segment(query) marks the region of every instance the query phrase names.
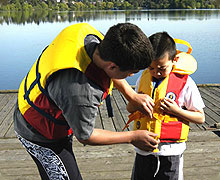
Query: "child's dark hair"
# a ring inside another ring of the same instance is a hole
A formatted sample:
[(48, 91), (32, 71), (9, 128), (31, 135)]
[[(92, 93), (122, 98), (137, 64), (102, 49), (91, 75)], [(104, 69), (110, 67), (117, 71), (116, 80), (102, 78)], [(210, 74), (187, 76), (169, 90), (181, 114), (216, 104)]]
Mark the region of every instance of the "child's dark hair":
[(175, 42), (171, 36), (166, 32), (159, 32), (150, 36), (149, 38), (153, 47), (155, 54), (155, 59), (153, 60), (158, 60), (163, 58), (164, 57), (166, 53), (168, 53), (169, 59), (173, 61), (176, 55), (176, 46)]
[(119, 23), (119, 24), (112, 26), (108, 31), (105, 36), (103, 41), (99, 44), (98, 48), (100, 55), (101, 58), (106, 61), (111, 61), (118, 65), (121, 71), (134, 70), (138, 70), (147, 68), (151, 63), (153, 59), (153, 49), (151, 44), (148, 38), (142, 31), (139, 27), (133, 24), (129, 23)]

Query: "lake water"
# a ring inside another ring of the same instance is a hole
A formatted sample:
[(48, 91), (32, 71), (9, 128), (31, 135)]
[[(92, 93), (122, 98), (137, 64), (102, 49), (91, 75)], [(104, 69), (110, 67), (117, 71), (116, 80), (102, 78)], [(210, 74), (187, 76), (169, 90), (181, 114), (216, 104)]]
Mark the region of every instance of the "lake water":
[[(220, 10), (164, 10), (162, 11), (131, 11), (127, 12), (123, 11), (111, 11), (89, 12), (73, 12), (51, 13), (45, 12), (41, 14), (33, 14), (29, 15), (20, 13), (16, 14), (10, 14), (7, 12), (0, 12), (0, 89), (18, 89), (20, 83), (45, 46), (49, 45), (53, 39), (57, 36), (62, 29), (72, 24), (82, 22), (87, 22), (103, 33), (105, 34), (109, 27), (120, 22), (129, 22), (137, 25), (149, 36), (155, 32), (166, 31), (174, 38), (184, 39), (190, 43), (193, 49), (192, 54), (198, 62), (198, 69), (192, 76), (197, 84), (210, 83), (220, 83)], [(127, 78), (128, 82), (133, 85), (140, 74), (140, 72), (131, 78)]]

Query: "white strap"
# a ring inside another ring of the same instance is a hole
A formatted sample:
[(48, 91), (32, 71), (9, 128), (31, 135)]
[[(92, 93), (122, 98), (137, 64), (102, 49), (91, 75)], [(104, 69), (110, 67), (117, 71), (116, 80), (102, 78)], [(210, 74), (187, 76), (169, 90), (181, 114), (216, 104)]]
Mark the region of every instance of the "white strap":
[(156, 157), (158, 162), (157, 163), (157, 168), (155, 172), (154, 177), (156, 176), (159, 171), (160, 167), (160, 160), (158, 155), (155, 155), (155, 157)]

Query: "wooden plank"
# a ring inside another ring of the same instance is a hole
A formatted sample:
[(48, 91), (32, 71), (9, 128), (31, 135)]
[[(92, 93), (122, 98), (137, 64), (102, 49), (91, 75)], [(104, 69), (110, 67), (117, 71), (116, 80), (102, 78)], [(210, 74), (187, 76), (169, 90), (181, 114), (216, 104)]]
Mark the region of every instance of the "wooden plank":
[(83, 179), (86, 180), (129, 180), (130, 178), (130, 176), (131, 170), (126, 170), (128, 171), (114, 171), (114, 174), (111, 170), (111, 172), (106, 172), (100, 171), (102, 172), (88, 172), (84, 173), (82, 172)]
[(16, 137), (14, 129), (14, 121), (12, 116), (11, 119), (11, 123), (8, 128), (5, 134), (4, 133), (4, 138), (16, 138)]
[[(126, 179), (130, 179), (130, 176), (133, 165), (135, 152), (134, 153), (134, 148), (132, 145), (128, 144), (121, 144), (121, 145), (99, 146), (98, 147), (94, 146), (86, 146), (82, 148), (78, 147), (74, 152), (81, 172), (84, 180), (96, 179), (99, 180), (110, 180), (121, 179), (119, 180)], [(89, 175), (92, 174), (91, 176)]]
[(204, 102), (206, 106), (205, 110), (204, 108), (206, 114), (212, 119), (213, 119), (218, 122), (219, 122), (220, 110), (220, 106), (216, 105), (216, 102), (215, 104), (213, 103), (215, 100), (209, 98), (209, 96), (204, 94), (204, 92), (202, 95)]
[[(131, 114), (127, 111), (126, 107), (127, 103), (128, 103), (124, 96), (118, 91), (114, 91), (113, 96), (113, 97), (117, 103), (117, 107), (118, 106), (122, 116), (125, 118), (123, 119), (127, 119), (129, 114)], [(119, 100), (121, 101), (118, 101)]]
[[(121, 120), (119, 120), (120, 128), (121, 128), (120, 131), (123, 129), (128, 120), (128, 117), (129, 113), (126, 108), (126, 104), (127, 102), (125, 100), (124, 96), (118, 91), (113, 91), (113, 93), (112, 98), (113, 98), (115, 102), (115, 106), (117, 107), (118, 111), (118, 115), (122, 116), (121, 117)], [(131, 129), (127, 128), (126, 127), (126, 131)]]
[(0, 105), (1, 106), (2, 106), (1, 110), (0, 111), (1, 114), (0, 119), (0, 124), (1, 124), (6, 115), (7, 115), (14, 106), (17, 100), (17, 94), (6, 94), (4, 100), (5, 101), (1, 104)]
[[(6, 163), (2, 161), (0, 163), (0, 168), (3, 169), (13, 169), (20, 168), (22, 171), (23, 167), (24, 169), (27, 168), (32, 167), (30, 168), (37, 169), (36, 166), (36, 165), (32, 159), (33, 158), (26, 157), (29, 159), (17, 160), (15, 164), (14, 161), (8, 161), (8, 163)], [(9, 176), (12, 174), (10, 173), (6, 174)], [(38, 173), (39, 172), (35, 173), (38, 174)], [(19, 174), (21, 174), (20, 172)]]
[(7, 132), (11, 126), (13, 122), (13, 117), (14, 107), (17, 100), (16, 98), (16, 94), (12, 94), (9, 100), (8, 101), (8, 102), (2, 110), (1, 112), (0, 123), (1, 121), (0, 126), (0, 137), (4, 137)]
[[(19, 149), (24, 150), (24, 149), (20, 142), (17, 138), (7, 139), (3, 138), (1, 139), (0, 140), (0, 149), (1, 155), (6, 152), (12, 150), (16, 150), (14, 149), (18, 150)], [(5, 157), (0, 156), (0, 160), (1, 158), (5, 158), (9, 156), (3, 156)]]
[(106, 158), (119, 158), (123, 157), (125, 158), (133, 153), (134, 153), (134, 149), (132, 145), (128, 144), (121, 144), (119, 145), (98, 146), (88, 146), (90, 145), (82, 146), (83, 145), (77, 146), (73, 145), (75, 155), (78, 157), (87, 159), (94, 158), (101, 158), (99, 159)]
[[(213, 141), (220, 141), (220, 135), (218, 135), (218, 134), (211, 131), (199, 131), (197, 132), (190, 132), (188, 137), (188, 141), (186, 142), (205, 142), (209, 143), (210, 140), (210, 142)], [(220, 132), (219, 130), (218, 132)]]
[(204, 88), (200, 88), (199, 90), (202, 96), (202, 98), (206, 99), (210, 104), (211, 105), (212, 103), (212, 107), (218, 107), (216, 108), (220, 107), (220, 98), (214, 94), (210, 91), (208, 91), (208, 90)]
[[(206, 167), (213, 166), (220, 166), (220, 161), (219, 152), (207, 153), (201, 153), (197, 152), (199, 153), (192, 153), (194, 154), (189, 153), (185, 153), (184, 156), (184, 166), (187, 167), (197, 167), (208, 166)], [(199, 163), (196, 161), (199, 159), (203, 160)]]
[[(94, 163), (94, 158), (92, 163), (92, 161), (85, 161), (88, 163), (82, 163), (82, 161), (77, 161), (80, 162), (80, 166), (79, 167), (81, 166), (82, 171), (81, 172), (85, 171), (90, 172), (100, 172), (100, 174), (104, 172), (108, 172), (123, 171), (121, 172), (127, 171), (131, 172), (131, 171), (133, 164), (134, 160), (133, 158), (132, 162), (126, 163), (121, 163), (124, 161), (117, 163), (117, 167), (115, 162), (112, 163), (111, 164), (109, 160), (108, 163), (103, 163), (104, 161), (98, 163)], [(117, 159), (115, 158), (114, 158), (115, 161)], [(111, 162), (113, 159), (113, 158), (112, 157)]]
[(206, 116), (211, 117), (206, 119), (206, 120), (209, 125), (216, 124), (214, 123), (219, 122), (219, 119), (220, 115), (217, 114), (215, 110), (214, 112), (213, 110), (208, 107), (210, 106), (207, 106), (204, 110)]
[(198, 131), (199, 130), (200, 131), (205, 129), (201, 126), (198, 126), (198, 125), (194, 123), (190, 123), (189, 126), (190, 124), (190, 131)]
[(128, 166), (132, 167), (134, 162), (135, 157), (135, 153), (131, 153), (133, 154), (126, 154), (126, 156), (114, 158), (110, 157), (96, 158), (85, 158), (82, 156), (78, 156), (77, 154), (77, 161), (80, 165), (82, 167), (85, 169), (87, 169), (83, 167), (90, 165), (88, 164), (90, 164), (94, 167), (88, 167), (91, 169), (95, 170), (96, 167), (100, 166), (100, 164), (104, 165), (102, 166), (109, 165), (115, 166), (115, 164), (131, 164)]
[[(0, 108), (3, 101), (5, 94), (0, 94)], [(0, 110), (1, 110), (2, 109), (0, 109)]]
[[(3, 180), (40, 180), (40, 176), (38, 174), (30, 175), (22, 176), (21, 174), (20, 176), (16, 175), (12, 176), (11, 175), (6, 177), (7, 176), (4, 176), (0, 174), (0, 179)], [(20, 172), (22, 170), (21, 168)]]
[(210, 131), (201, 131), (197, 132), (190, 132), (189, 135), (189, 139), (187, 142), (187, 148), (185, 152), (184, 153), (184, 179), (187, 180), (197, 180), (204, 179), (212, 179), (213, 177), (217, 177), (220, 172), (220, 137)]
[(220, 97), (220, 87), (218, 86), (210, 88), (209, 88), (216, 96)]
[(15, 137), (14, 131), (13, 128), (13, 119), (14, 107), (17, 100), (17, 93), (12, 92), (10, 93), (0, 93), (5, 97), (4, 101), (0, 101), (4, 104), (0, 104), (0, 106), (3, 105), (4, 105), (0, 112), (1, 116), (0, 117), (0, 137), (4, 137), (5, 136), (7, 132), (12, 134), (7, 134), (10, 135), (5, 137)]
[[(200, 92), (204, 102), (206, 106), (204, 110), (205, 114), (206, 121), (204, 125), (198, 125), (202, 127), (206, 130), (210, 130), (210, 128), (212, 128), (216, 122), (219, 122), (220, 120), (219, 115), (220, 117), (220, 110), (218, 104), (219, 103), (215, 101), (216, 94), (209, 95), (212, 93), (206, 89), (205, 88), (207, 87), (199, 87)], [(210, 87), (211, 90), (214, 87)]]
[(40, 179), (38, 171), (36, 166), (30, 156), (22, 146), (17, 139), (1, 139), (0, 144), (1, 144), (0, 155), (0, 174), (4, 176), (4, 180), (24, 179), (32, 178), (33, 176), (38, 177), (32, 179)]
[[(113, 115), (112, 119), (115, 125), (116, 131), (122, 131), (122, 130), (125, 125), (124, 121), (119, 108), (116, 103), (117, 103), (115, 100), (113, 96), (112, 99), (114, 99), (114, 100), (111, 101), (113, 109), (113, 111), (114, 117)], [(116, 100), (118, 101), (118, 99)]]
[(220, 151), (220, 141), (216, 141), (212, 142), (211, 141), (207, 143), (201, 142), (196, 142), (192, 143), (188, 142), (187, 144), (187, 148), (190, 148), (183, 154), (199, 154), (199, 153), (204, 156), (205, 156), (206, 153), (210, 153), (214, 155), (215, 153)]
[[(35, 176), (36, 176), (38, 177), (34, 179), (38, 180), (37, 179), (39, 180), (40, 178), (38, 171), (36, 168), (37, 167), (30, 167), (22, 168), (16, 167), (18, 168), (14, 168), (13, 171), (7, 168), (8, 169), (1, 169), (1, 173), (6, 176), (7, 176), (11, 179), (15, 178), (16, 180), (20, 175), (20, 179), (23, 179), (21, 180), (31, 178)], [(22, 169), (22, 173), (21, 171)], [(24, 177), (26, 178), (23, 178)]]
[(206, 105), (207, 109), (210, 109), (208, 110), (212, 112), (209, 114), (215, 114), (215, 116), (220, 116), (220, 109), (219, 108), (220, 106), (216, 106), (209, 102), (210, 101), (204, 98), (203, 100), (205, 104), (205, 107)]
[(215, 101), (218, 101), (216, 102), (220, 103), (220, 88), (218, 87), (210, 87), (208, 86), (203, 88), (200, 90), (206, 93), (206, 94), (212, 97), (214, 97)]
[(100, 111), (98, 108), (98, 111), (95, 123), (95, 128), (99, 129), (103, 129), (104, 128), (103, 125), (102, 120), (101, 122)]
[(5, 107), (8, 102), (8, 101), (11, 97), (11, 95), (9, 94), (2, 94), (3, 96), (1, 100), (0, 107), (0, 113), (4, 107)]
[(210, 169), (206, 167), (201, 167), (203, 168), (184, 168), (184, 180), (202, 180), (200, 179), (205, 180), (219, 180), (220, 176), (219, 173), (219, 169), (220, 167), (214, 167), (211, 169)]
[[(13, 122), (14, 124), (13, 116), (14, 108), (15, 104), (10, 110), (10, 111), (5, 118), (3, 122), (0, 126), (1, 131), (0, 132), (0, 137), (14, 137), (15, 134), (14, 133)], [(12, 129), (11, 130), (11, 131), (8, 130)], [(8, 134), (8, 135), (5, 134), (9, 133)]]

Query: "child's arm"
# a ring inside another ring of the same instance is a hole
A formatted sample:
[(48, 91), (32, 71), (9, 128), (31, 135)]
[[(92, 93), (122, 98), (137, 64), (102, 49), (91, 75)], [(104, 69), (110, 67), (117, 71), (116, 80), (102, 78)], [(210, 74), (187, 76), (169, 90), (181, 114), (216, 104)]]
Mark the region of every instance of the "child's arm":
[(201, 124), (205, 122), (205, 117), (203, 109), (197, 111), (185, 110), (179, 107), (176, 102), (168, 98), (165, 98), (161, 103), (161, 109), (167, 113), (172, 114), (176, 116), (180, 117), (190, 122), (194, 123)]

